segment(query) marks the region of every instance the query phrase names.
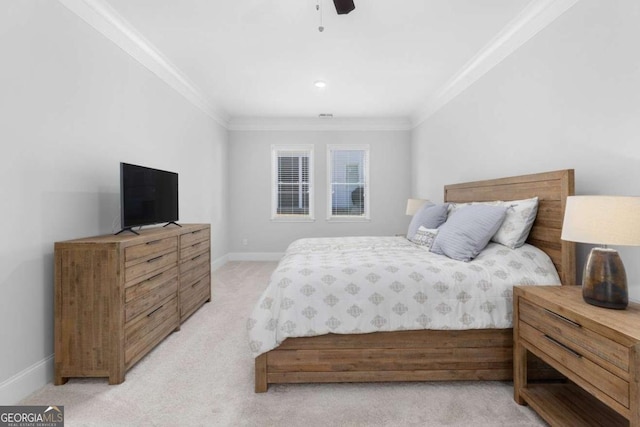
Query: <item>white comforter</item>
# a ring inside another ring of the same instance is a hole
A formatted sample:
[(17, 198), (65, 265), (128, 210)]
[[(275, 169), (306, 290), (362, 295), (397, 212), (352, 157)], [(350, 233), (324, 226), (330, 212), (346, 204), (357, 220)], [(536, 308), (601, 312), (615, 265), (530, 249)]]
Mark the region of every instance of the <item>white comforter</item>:
[(560, 283), (556, 270), (546, 254), (529, 244), (515, 250), (491, 242), (474, 261), (468, 262), (455, 261), (443, 256), (434, 254), (402, 237), (348, 237), (344, 238), (314, 238), (297, 240), (291, 244), (271, 277), (269, 285), (257, 303), (247, 323), (251, 350), (255, 356), (275, 348), (287, 337), (313, 336), (329, 333), (344, 334), (423, 329), (466, 329), (507, 328), (512, 326), (512, 286), (519, 284), (551, 285)]

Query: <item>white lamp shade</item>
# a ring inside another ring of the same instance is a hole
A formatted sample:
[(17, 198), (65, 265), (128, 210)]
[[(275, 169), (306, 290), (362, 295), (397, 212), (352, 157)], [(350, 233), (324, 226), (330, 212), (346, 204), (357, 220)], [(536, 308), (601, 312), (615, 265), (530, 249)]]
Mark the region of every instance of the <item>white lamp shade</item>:
[(629, 245), (633, 246), (640, 245), (640, 197), (612, 196), (569, 196), (567, 200), (562, 231), (561, 240), (585, 243), (612, 245)]
[(415, 199), (411, 198), (413, 199), (408, 199), (406, 210), (406, 215), (413, 215), (429, 200), (423, 199)]

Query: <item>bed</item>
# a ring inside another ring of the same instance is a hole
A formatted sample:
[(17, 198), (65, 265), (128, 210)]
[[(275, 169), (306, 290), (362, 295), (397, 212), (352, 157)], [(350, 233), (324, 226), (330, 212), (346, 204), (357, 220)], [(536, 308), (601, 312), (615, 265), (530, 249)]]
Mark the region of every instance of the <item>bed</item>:
[[(470, 329), (457, 330), (423, 325), (432, 329), (384, 331), (383, 327), (374, 332), (370, 327), (351, 333), (340, 332), (338, 318), (335, 325), (326, 322), (339, 333), (318, 332), (323, 335), (289, 338), (264, 348), (251, 348), (258, 355), (255, 359), (255, 392), (266, 392), (269, 384), (285, 383), (465, 380), (508, 380), (512, 378), (512, 329), (501, 324), (497, 319), (506, 317), (504, 312), (498, 317), (481, 320)], [(560, 239), (566, 197), (574, 194), (574, 170), (559, 171), (457, 184), (444, 186), (444, 202), (458, 203), (523, 199), (538, 196), (538, 213), (526, 243), (535, 247), (529, 251), (529, 258), (534, 250), (540, 250), (550, 257), (562, 285), (573, 284), (575, 276), (575, 245)], [(336, 250), (358, 252), (359, 245), (374, 246), (372, 242), (360, 239), (341, 241), (326, 241), (326, 252), (313, 255), (330, 261), (330, 254)], [(402, 239), (389, 237), (377, 241), (377, 245), (388, 246), (388, 251), (400, 257), (409, 257), (410, 250)], [(367, 324), (385, 325), (386, 319), (375, 319)], [(380, 266), (385, 265), (383, 256), (374, 251), (372, 256), (380, 256)], [(396, 304), (396, 308), (402, 313), (405, 304)], [(298, 248), (312, 252), (319, 249), (311, 247)], [(354, 317), (358, 316), (358, 306), (354, 303)], [(508, 302), (510, 297), (508, 292), (501, 292)], [(494, 244), (492, 250), (498, 251), (500, 245)], [(281, 322), (280, 327), (287, 328), (287, 322)], [(400, 325), (400, 329), (413, 329), (405, 325)], [(248, 327), (252, 328), (254, 320), (250, 319)], [(251, 346), (260, 346), (264, 344), (252, 342)], [(411, 259), (407, 258), (404, 264), (412, 264)], [(376, 262), (369, 262), (372, 268), (376, 268)], [(278, 267), (286, 271), (289, 267), (285, 265)], [(349, 266), (342, 266), (343, 270), (350, 271)], [(359, 283), (355, 280), (353, 284), (357, 290)], [(309, 316), (315, 315), (310, 307)], [(286, 280), (281, 287), (289, 286)], [(301, 292), (306, 292), (300, 282)], [(300, 335), (312, 335), (312, 331)], [(305, 268), (295, 267), (298, 272)], [(309, 287), (307, 292), (315, 292)]]

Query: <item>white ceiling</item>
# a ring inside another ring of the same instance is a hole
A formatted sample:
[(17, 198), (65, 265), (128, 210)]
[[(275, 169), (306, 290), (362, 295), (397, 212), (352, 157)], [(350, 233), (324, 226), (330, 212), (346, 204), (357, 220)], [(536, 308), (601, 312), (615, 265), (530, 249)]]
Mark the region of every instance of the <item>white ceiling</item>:
[[(560, 0), (355, 0), (356, 9), (348, 15), (336, 15), (332, 0), (322, 0), (324, 32), (318, 32), (320, 17), (313, 0), (86, 0), (85, 2), (110, 6), (111, 13), (158, 51), (167, 63), (172, 64), (201, 96), (231, 119), (260, 118), (315, 118), (321, 113), (332, 113), (337, 118), (406, 118), (413, 117), (448, 85), (484, 50), (526, 13), (531, 14), (532, 4), (541, 4), (540, 9)], [(312, 84), (319, 79), (327, 81), (326, 89), (318, 89)]]

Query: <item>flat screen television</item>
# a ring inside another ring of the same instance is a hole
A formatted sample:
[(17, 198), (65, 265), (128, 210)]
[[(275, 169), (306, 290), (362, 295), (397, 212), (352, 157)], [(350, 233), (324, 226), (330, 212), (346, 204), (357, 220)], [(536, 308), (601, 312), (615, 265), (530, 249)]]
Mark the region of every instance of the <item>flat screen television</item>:
[(179, 220), (178, 211), (178, 177), (177, 173), (125, 163), (120, 163), (121, 179), (121, 230), (131, 230), (132, 227), (162, 223), (174, 223)]

